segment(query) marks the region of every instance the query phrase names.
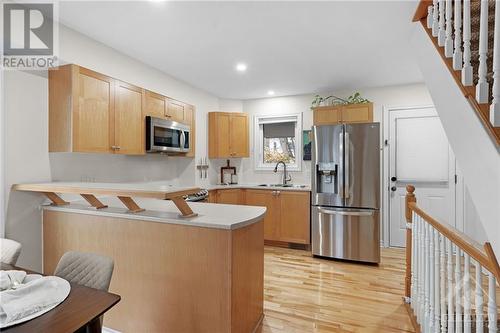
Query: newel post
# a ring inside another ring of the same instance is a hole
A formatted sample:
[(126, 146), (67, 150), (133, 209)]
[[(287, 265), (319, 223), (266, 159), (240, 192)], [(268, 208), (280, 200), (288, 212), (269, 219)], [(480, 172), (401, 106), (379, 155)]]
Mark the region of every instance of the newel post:
[(412, 211), (410, 208), (409, 204), (416, 202), (416, 198), (414, 193), (415, 187), (411, 185), (407, 185), (406, 188), (407, 192), (405, 198), (405, 214), (407, 223), (406, 234), (406, 260), (405, 283), (405, 299), (409, 301), (411, 294), (411, 277), (412, 255)]

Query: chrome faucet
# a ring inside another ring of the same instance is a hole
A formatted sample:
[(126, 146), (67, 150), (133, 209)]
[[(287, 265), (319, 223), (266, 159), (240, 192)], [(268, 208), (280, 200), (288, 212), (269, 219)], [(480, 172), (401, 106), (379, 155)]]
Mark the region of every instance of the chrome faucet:
[(288, 175), (287, 171), (287, 167), (285, 162), (283, 161), (279, 161), (276, 165), (274, 169), (274, 172), (277, 173), (279, 164), (283, 164), (283, 168), (284, 168), (283, 172), (282, 183), (283, 186), (287, 186), (287, 183), (291, 181), (292, 179), (291, 175)]

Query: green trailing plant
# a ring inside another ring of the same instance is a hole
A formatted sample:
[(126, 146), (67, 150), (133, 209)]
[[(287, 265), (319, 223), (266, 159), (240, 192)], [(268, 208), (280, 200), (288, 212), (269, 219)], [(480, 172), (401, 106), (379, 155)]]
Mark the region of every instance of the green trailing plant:
[(331, 105), (341, 105), (354, 104), (367, 103), (371, 102), (369, 100), (362, 97), (361, 96), (359, 92), (355, 92), (354, 94), (350, 96), (345, 99), (332, 95), (325, 97), (323, 97), (319, 95), (315, 95), (313, 100), (311, 104), (311, 108), (317, 107), (322, 105), (327, 105), (327, 101), (331, 99), (332, 101)]

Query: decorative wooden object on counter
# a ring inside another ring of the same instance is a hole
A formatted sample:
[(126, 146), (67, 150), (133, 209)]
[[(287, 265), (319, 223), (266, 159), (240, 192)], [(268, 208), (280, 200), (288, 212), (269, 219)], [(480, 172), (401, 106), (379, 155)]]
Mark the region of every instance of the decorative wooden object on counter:
[(185, 156), (194, 157), (195, 137), (195, 110), (194, 106), (154, 93), (91, 70), (72, 64), (68, 64), (49, 70), (49, 152), (77, 152), (106, 153), (132, 155), (140, 155), (145, 154), (145, 116), (149, 115), (161, 118), (169, 119), (188, 124), (191, 128), (190, 137), (190, 150)]
[(209, 158), (228, 158), (249, 157), (249, 134), (248, 115), (244, 113), (222, 112), (209, 112)]
[(331, 125), (343, 123), (360, 123), (373, 122), (373, 103), (363, 103), (359, 104), (353, 104), (330, 106), (313, 107), (313, 125)]
[(154, 198), (164, 200), (172, 200), (181, 213), (181, 217), (192, 217), (197, 216), (185, 201), (183, 197), (187, 195), (196, 193), (201, 190), (198, 188), (172, 189), (174, 190), (159, 189), (141, 189), (138, 185), (130, 184), (94, 183), (59, 183), (24, 184), (16, 184), (12, 186), (12, 190), (22, 191), (39, 192), (44, 194), (51, 200), (53, 205), (59, 206), (69, 204), (56, 193), (79, 194), (96, 209), (102, 209), (107, 207), (98, 200), (94, 195), (104, 195), (117, 196), (122, 203), (128, 208), (130, 213), (135, 213), (144, 211), (131, 197), (150, 198)]
[[(230, 166), (230, 161), (229, 158), (226, 162), (226, 166), (224, 166), (220, 168), (221, 180), (221, 184), (223, 184), (228, 183), (224, 181), (224, 174), (236, 175), (236, 167), (234, 166)], [(232, 184), (231, 180), (230, 183)]]

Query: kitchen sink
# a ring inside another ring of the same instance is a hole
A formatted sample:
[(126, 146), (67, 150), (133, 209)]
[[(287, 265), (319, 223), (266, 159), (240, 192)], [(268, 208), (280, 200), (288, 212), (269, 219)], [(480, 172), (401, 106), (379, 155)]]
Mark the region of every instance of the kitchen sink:
[(301, 188), (305, 188), (306, 186), (307, 185), (303, 185), (287, 184), (286, 185), (280, 184), (260, 184), (257, 186), (262, 187), (278, 187)]

